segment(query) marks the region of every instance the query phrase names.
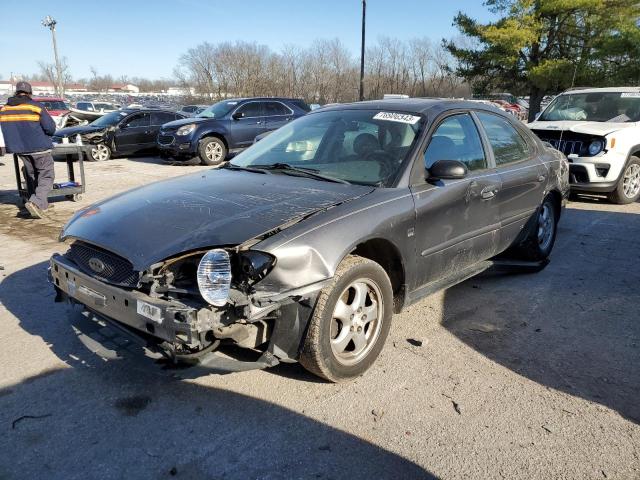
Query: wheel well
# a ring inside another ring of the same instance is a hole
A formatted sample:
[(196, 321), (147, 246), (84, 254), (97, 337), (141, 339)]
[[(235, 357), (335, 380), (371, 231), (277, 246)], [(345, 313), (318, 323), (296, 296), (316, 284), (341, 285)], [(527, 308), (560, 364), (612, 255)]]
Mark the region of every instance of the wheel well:
[(211, 137), (215, 137), (222, 141), (228, 152), (229, 149), (228, 144), (226, 140), (223, 135), (217, 133), (211, 132), (202, 136), (198, 141), (198, 143), (200, 142), (206, 138)]
[(371, 260), (379, 264), (386, 272), (390, 279), (394, 295), (394, 313), (399, 313), (404, 305), (405, 293), (405, 274), (404, 267), (400, 253), (394, 244), (384, 239), (370, 239), (358, 245), (351, 253)]

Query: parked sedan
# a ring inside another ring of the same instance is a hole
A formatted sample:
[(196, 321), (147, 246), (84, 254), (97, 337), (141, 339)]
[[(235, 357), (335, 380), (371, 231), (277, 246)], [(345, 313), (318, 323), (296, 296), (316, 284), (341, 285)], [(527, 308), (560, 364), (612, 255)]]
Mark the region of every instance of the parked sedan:
[(126, 155), (146, 151), (157, 151), (156, 138), (162, 124), (184, 118), (181, 114), (166, 110), (154, 110), (124, 109), (105, 114), (87, 125), (64, 128), (56, 131), (53, 137), (54, 146), (58, 144), (73, 143), (79, 134), (84, 145), (87, 159), (97, 161), (106, 161), (113, 155)]
[(68, 252), (51, 258), (51, 277), (59, 300), (68, 299), (82, 304), (97, 316), (147, 338), (150, 344), (175, 360), (205, 358), (224, 341), (264, 352), (257, 365), (265, 366), (298, 360), (310, 371), (330, 381), (350, 380), (368, 369), (382, 350), (393, 314), (441, 288), (446, 288), (499, 263), (543, 269), (552, 250), (562, 206), (568, 191), (568, 164), (563, 154), (545, 145), (518, 121), (494, 108), (478, 103), (428, 99), (363, 102), (320, 109), (292, 122), (265, 137), (223, 167), (144, 186), (79, 211), (62, 230), (61, 239), (72, 243)]
[(191, 159), (197, 156), (204, 165), (218, 165), (227, 159), (228, 154), (238, 153), (253, 144), (255, 138), (262, 133), (274, 130), (307, 113), (310, 109), (303, 100), (287, 98), (240, 98), (222, 101), (210, 106), (190, 119), (168, 123), (162, 126), (158, 139), (158, 145), (161, 155), (179, 160)]

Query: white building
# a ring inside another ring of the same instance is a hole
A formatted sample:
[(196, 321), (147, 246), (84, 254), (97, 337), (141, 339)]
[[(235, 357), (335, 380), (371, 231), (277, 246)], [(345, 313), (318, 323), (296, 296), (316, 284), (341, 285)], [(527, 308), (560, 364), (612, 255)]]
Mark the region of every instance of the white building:
[(107, 91), (110, 93), (139, 93), (139, 87), (135, 85), (131, 84), (116, 84), (110, 86)]

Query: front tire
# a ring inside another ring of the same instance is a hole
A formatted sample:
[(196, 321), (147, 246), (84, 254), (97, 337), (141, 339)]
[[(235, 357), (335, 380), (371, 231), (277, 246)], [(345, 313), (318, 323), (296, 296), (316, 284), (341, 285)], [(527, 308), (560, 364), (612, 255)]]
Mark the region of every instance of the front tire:
[(640, 157), (632, 156), (622, 172), (620, 179), (616, 188), (608, 197), (611, 202), (618, 204), (627, 204), (635, 202), (640, 198)]
[(216, 137), (205, 137), (200, 143), (198, 149), (198, 154), (202, 164), (206, 165), (215, 166), (220, 165), (225, 159), (227, 155), (227, 150), (222, 140)]
[(106, 145), (101, 143), (93, 146), (90, 151), (90, 159), (97, 162), (102, 161), (108, 161), (111, 157), (111, 149)]
[(339, 266), (331, 284), (321, 291), (304, 342), (300, 357), (300, 363), (308, 370), (318, 376), (333, 382), (350, 380), (361, 375), (373, 364), (383, 347), (390, 328), (393, 309), (393, 291), (388, 275), (380, 265), (370, 260), (356, 256), (347, 256)]

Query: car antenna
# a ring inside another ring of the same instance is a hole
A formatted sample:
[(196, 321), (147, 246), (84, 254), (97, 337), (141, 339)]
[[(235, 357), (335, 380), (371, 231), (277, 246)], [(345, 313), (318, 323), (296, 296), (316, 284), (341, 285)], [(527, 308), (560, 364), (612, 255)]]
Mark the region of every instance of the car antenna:
[[(577, 71), (579, 60), (578, 60), (575, 65), (571, 84), (570, 89), (570, 90), (574, 88)], [(561, 131), (558, 143), (558, 150), (562, 153), (564, 153), (562, 147), (562, 140), (564, 132), (564, 129), (561, 129)]]

